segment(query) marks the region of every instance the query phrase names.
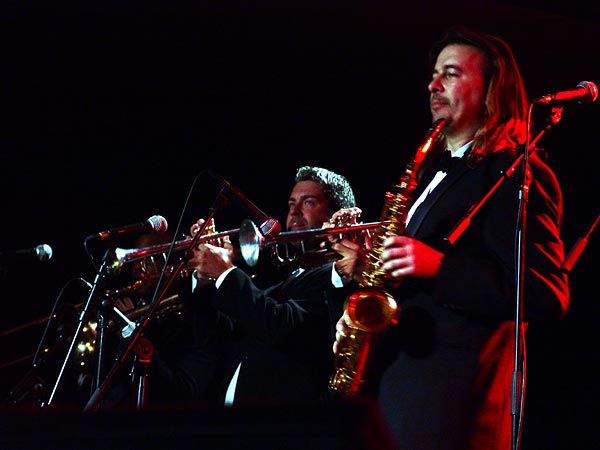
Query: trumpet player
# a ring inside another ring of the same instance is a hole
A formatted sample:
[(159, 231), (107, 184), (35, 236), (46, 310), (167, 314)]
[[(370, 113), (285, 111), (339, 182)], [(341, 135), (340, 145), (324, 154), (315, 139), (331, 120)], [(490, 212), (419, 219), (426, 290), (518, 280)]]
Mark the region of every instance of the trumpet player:
[[(212, 329), (208, 330), (203, 322), (207, 345), (222, 356), (218, 392), (219, 403), (227, 405), (260, 403), (321, 402), (327, 401), (329, 396), (327, 385), (332, 369), (332, 357), (330, 349), (334, 339), (334, 325), (341, 312), (347, 281), (342, 275), (352, 272), (356, 254), (345, 256), (341, 253), (339, 260), (320, 261), (316, 266), (290, 265), (281, 280), (263, 289), (259, 288), (250, 276), (235, 264), (235, 252), (231, 243), (227, 241), (217, 245), (206, 242), (193, 249), (193, 256), (188, 263), (194, 270), (197, 281), (205, 284), (207, 279), (215, 282), (192, 294), (202, 311), (198, 313), (199, 321), (205, 314), (214, 319), (217, 312)], [(359, 220), (361, 211), (356, 207), (354, 194), (348, 181), (344, 176), (320, 167), (304, 166), (297, 169), (289, 198), (286, 225), (288, 232), (320, 228), (325, 224), (341, 220), (354, 221)], [(201, 219), (191, 229), (192, 234), (205, 222)], [(318, 241), (313, 248), (317, 250), (321, 247)]]
[[(461, 236), (448, 247), (445, 237), (474, 204), (487, 193), (516, 158), (519, 146), (525, 142), (528, 102), (522, 78), (511, 48), (501, 38), (460, 28), (450, 29), (432, 48), (432, 71), (428, 86), (432, 123), (444, 118), (446, 123), (432, 157), (449, 150), (455, 165), (436, 157), (439, 162), (424, 165), (406, 220), (406, 234), (385, 238), (380, 261), (389, 278), (395, 282), (394, 298), (402, 305), (398, 323), (382, 332), (374, 356), (370, 382), (399, 448), (403, 450), (506, 450), (519, 447), (520, 427), (519, 406), (523, 399), (525, 370), (515, 363), (516, 333), (517, 320), (518, 260), (519, 176), (505, 180), (475, 215)], [(527, 203), (522, 312), (525, 326), (532, 321), (562, 319), (570, 303), (567, 276), (559, 270), (565, 255), (560, 233), (563, 213), (562, 193), (556, 176), (537, 151), (530, 156), (526, 174)], [(339, 353), (352, 326), (345, 314), (338, 322), (334, 353)]]

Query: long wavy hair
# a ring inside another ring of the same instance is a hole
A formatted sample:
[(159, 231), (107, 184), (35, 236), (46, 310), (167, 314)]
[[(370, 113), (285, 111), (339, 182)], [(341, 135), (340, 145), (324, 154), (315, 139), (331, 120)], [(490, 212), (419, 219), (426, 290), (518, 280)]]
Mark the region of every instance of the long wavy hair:
[[(443, 36), (432, 47), (430, 53), (430, 63), (432, 68), (440, 52), (447, 46), (453, 44), (462, 44), (471, 46), (481, 51), (486, 62), (484, 77), (487, 87), (485, 103), (485, 118), (482, 127), (475, 133), (473, 147), (468, 156), (470, 163), (475, 163), (485, 156), (507, 147), (515, 147), (526, 142), (527, 114), (529, 101), (520, 70), (511, 48), (504, 40), (492, 35), (473, 31), (461, 26), (449, 28)], [(442, 137), (440, 145), (445, 145)]]

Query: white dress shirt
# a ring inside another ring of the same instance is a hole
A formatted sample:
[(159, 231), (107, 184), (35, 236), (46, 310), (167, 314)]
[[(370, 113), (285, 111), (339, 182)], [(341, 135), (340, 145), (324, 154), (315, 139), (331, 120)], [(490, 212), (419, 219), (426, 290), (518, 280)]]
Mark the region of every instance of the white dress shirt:
[[(406, 225), (408, 224), (418, 206), (422, 203), (425, 199), (438, 185), (446, 176), (446, 172), (439, 170), (435, 175), (426, 188), (422, 193), (412, 205), (407, 214)], [(473, 141), (470, 141), (458, 149), (452, 156), (455, 157), (461, 158), (469, 148)]]

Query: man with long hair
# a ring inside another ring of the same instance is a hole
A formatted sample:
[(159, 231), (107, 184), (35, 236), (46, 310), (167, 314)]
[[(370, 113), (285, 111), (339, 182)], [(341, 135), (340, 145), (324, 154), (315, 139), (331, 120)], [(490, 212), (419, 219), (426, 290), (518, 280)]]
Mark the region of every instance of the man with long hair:
[[(401, 450), (421, 450), (510, 449), (513, 438), (513, 394), (524, 381), (520, 368), (515, 366), (515, 324), (520, 287), (523, 294), (523, 331), (529, 321), (563, 318), (569, 305), (568, 277), (560, 270), (564, 257), (564, 247), (560, 235), (563, 211), (562, 194), (557, 178), (538, 152), (530, 153), (524, 175), (507, 178), (484, 203), (455, 242), (448, 245), (447, 235), (477, 202), (484, 198), (522, 152), (526, 137), (528, 99), (520, 72), (509, 45), (497, 37), (461, 28), (452, 28), (432, 48), (432, 76), (428, 86), (432, 122), (445, 119), (439, 141), (431, 147), (423, 164), (413, 202), (406, 216), (406, 234), (388, 237), (383, 243), (381, 261), (401, 310), (398, 323), (383, 332), (373, 358), (370, 382)], [(519, 240), (522, 191), (526, 202), (523, 280), (520, 279)], [(338, 322), (334, 353), (340, 353), (352, 323), (345, 314)], [(438, 164), (445, 150), (456, 164)]]

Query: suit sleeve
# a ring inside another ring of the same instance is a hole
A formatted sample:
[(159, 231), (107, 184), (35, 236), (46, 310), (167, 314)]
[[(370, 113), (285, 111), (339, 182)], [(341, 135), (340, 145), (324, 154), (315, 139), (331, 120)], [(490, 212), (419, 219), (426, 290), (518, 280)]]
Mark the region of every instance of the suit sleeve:
[(228, 316), (235, 322), (241, 325), (245, 331), (257, 339), (270, 342), (276, 341), (302, 328), (317, 324), (323, 320), (329, 321), (329, 314), (328, 303), (333, 297), (335, 289), (331, 282), (330, 264), (326, 267), (303, 274), (294, 281), (294, 289), (282, 289), (283, 282), (264, 290), (256, 287), (249, 276), (242, 270), (236, 269), (227, 276), (213, 298), (213, 306)]
[(158, 334), (149, 338), (156, 345), (150, 368), (150, 401), (165, 403), (205, 400), (216, 400), (210, 397), (216, 391), (222, 359), (233, 332), (233, 324), (229, 318), (211, 306), (208, 300), (214, 293), (214, 286), (208, 286), (192, 293), (189, 285), (185, 285), (180, 292), (180, 296), (185, 306), (185, 313), (178, 318), (178, 322), (166, 329), (164, 324), (157, 329)]

